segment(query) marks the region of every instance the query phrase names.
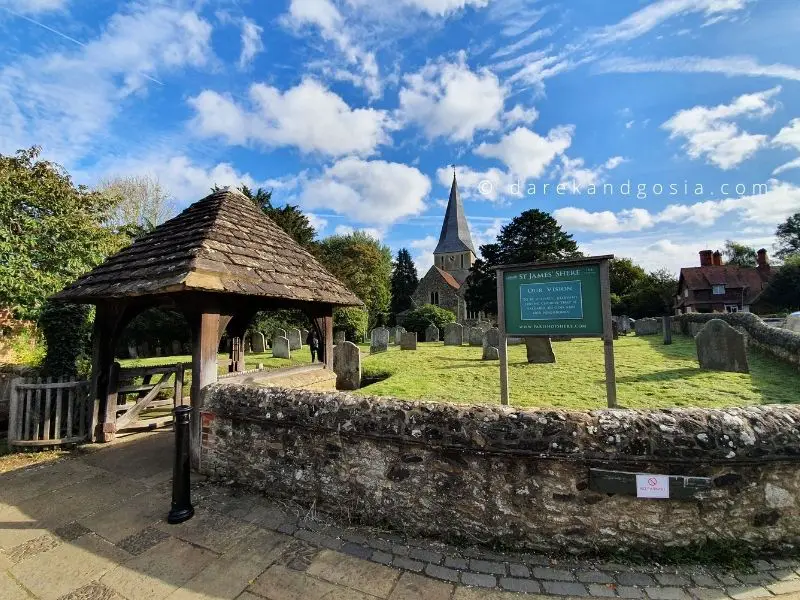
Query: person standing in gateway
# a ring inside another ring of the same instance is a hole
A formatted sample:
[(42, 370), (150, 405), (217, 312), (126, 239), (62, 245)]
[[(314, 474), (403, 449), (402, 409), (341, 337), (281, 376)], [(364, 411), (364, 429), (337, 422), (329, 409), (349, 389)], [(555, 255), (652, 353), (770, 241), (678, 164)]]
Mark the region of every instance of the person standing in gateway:
[(319, 340), (317, 336), (316, 331), (312, 328), (308, 335), (306, 342), (310, 349), (312, 363), (316, 362), (318, 354), (319, 346)]

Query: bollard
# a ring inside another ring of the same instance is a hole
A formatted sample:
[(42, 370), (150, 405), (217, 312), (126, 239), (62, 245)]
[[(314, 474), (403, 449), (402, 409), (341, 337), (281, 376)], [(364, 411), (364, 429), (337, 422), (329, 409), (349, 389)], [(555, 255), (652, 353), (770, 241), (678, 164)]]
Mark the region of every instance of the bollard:
[(173, 473), (172, 505), (166, 521), (170, 524), (179, 524), (191, 518), (194, 514), (194, 509), (191, 503), (190, 494), (190, 453), (189, 449), (190, 439), (191, 406), (176, 406), (174, 410), (175, 444), (175, 459)]
[(671, 316), (664, 316), (662, 320), (662, 324), (664, 340), (664, 345), (672, 345), (672, 320)]

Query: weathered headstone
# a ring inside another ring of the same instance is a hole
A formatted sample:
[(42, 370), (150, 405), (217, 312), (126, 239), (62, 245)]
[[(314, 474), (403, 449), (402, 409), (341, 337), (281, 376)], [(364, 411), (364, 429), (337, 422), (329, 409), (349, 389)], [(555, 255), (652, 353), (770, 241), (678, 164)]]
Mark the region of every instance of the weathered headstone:
[(181, 343), (177, 340), (173, 340), (171, 343), (171, 355), (176, 356), (181, 354)]
[(360, 388), (361, 384), (361, 369), (360, 350), (353, 342), (342, 341), (336, 344), (333, 353), (333, 369), (336, 376), (336, 390), (355, 390)]
[(499, 360), (499, 349), (495, 347), (491, 346), (484, 346), (483, 349), (482, 359), (487, 361), (492, 360)]
[(721, 319), (712, 319), (706, 323), (695, 338), (700, 368), (712, 370), (745, 373), (749, 373), (749, 366), (747, 357), (745, 336)]
[(334, 345), (337, 345), (346, 341), (346, 332), (342, 330), (337, 330), (334, 334)]
[(371, 336), (370, 351), (371, 354), (385, 352), (388, 350), (389, 336), (389, 330), (384, 327), (379, 327), (372, 330)]
[(401, 350), (417, 350), (417, 332), (401, 332)]
[(136, 346), (133, 344), (129, 344), (128, 346), (128, 350), (129, 358), (134, 359), (138, 358), (138, 354)]
[(635, 332), (637, 336), (656, 335), (661, 333), (662, 322), (658, 319), (652, 318), (646, 318), (642, 319), (638, 319), (635, 323)]
[(483, 351), (482, 356), (483, 360), (495, 360), (499, 359), (499, 350), (500, 336), (498, 328), (490, 328), (484, 332), (482, 346)]
[(486, 321), (479, 321), (475, 326), (483, 332), (485, 333), (486, 331), (492, 327), (491, 323)]
[(149, 357), (151, 356), (150, 351), (149, 344), (147, 341), (143, 341), (141, 345), (139, 355), (143, 357)]
[(161, 357), (163, 353), (162, 349), (160, 345), (157, 345), (155, 349), (155, 356), (157, 357)]
[(288, 335), (285, 329), (279, 328), (273, 333), (273, 337), (272, 344), (274, 347), (275, 339), (276, 338), (280, 337), (284, 337), (288, 338)]
[(290, 350), (293, 351), (300, 350), (302, 347), (302, 341), (300, 331), (299, 329), (290, 329), (287, 336), (289, 340), (290, 346)]
[(552, 347), (550, 339), (545, 337), (527, 337), (525, 339), (527, 354), (527, 361), (531, 364), (544, 364), (555, 363), (556, 359)]
[(619, 336), (619, 326), (618, 321), (612, 321), (612, 336), (613, 340), (618, 340)]
[(426, 328), (425, 333), (425, 342), (439, 342), (439, 328), (432, 324)]
[(274, 337), (272, 341), (272, 355), (276, 358), (284, 358), (288, 359), (291, 358), (291, 352), (289, 338), (280, 336), (282, 337)]
[(255, 353), (261, 353), (265, 352), (266, 346), (265, 338), (262, 332), (254, 332), (251, 337), (252, 351)]
[(619, 317), (619, 325), (620, 327), (619, 331), (621, 335), (626, 335), (630, 332), (632, 327), (631, 320), (627, 315), (623, 315)]
[(477, 327), (471, 327), (470, 330), (469, 342), (470, 346), (482, 346), (484, 337), (483, 330)]
[(397, 326), (397, 331), (395, 337), (395, 343), (397, 344), (401, 344), (402, 335), (406, 332), (405, 328), (401, 326)]
[(308, 336), (309, 334), (309, 330), (305, 329), (301, 329), (301, 336), (303, 344), (307, 343)]
[(464, 337), (464, 329), (462, 325), (458, 323), (449, 323), (445, 325), (444, 332), (444, 344), (447, 346), (459, 346), (463, 345)]
[(664, 339), (664, 345), (672, 345), (672, 332), (673, 334), (672, 325), (672, 317), (667, 315), (663, 317), (662, 324), (663, 333)]
[(786, 319), (785, 323), (783, 327), (788, 330), (796, 333), (800, 333), (800, 312), (794, 312), (789, 315)]
[(702, 329), (704, 325), (703, 323), (694, 322), (690, 322), (688, 325), (688, 329), (689, 333), (692, 337), (696, 337)]

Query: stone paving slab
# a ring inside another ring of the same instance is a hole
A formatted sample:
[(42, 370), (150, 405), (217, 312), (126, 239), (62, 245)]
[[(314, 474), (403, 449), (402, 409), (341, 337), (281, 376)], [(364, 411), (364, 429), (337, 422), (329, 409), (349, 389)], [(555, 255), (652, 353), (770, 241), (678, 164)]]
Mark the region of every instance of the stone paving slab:
[(352, 527), (307, 509), (193, 478), (194, 519), (175, 527), (164, 523), (170, 497), (169, 478), (164, 475), (170, 464), (171, 435), (162, 434), (136, 438), (76, 457), (0, 475), (0, 569), (0, 599), (37, 598), (48, 600), (151, 600), (296, 600), (518, 600), (523, 599), (634, 598), (648, 600), (721, 600), (760, 598), (800, 599), (800, 561), (789, 558), (756, 561), (747, 573), (731, 573), (699, 566), (638, 565), (587, 560), (555, 559), (537, 554), (510, 554), (473, 547), (455, 547), (429, 540), (415, 539), (366, 527)]

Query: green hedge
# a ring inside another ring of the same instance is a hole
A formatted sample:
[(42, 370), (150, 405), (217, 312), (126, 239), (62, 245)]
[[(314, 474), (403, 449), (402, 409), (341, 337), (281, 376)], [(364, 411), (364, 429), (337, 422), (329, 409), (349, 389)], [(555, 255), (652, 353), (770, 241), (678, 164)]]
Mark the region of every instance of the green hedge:
[(94, 310), (91, 306), (52, 301), (48, 300), (40, 313), (38, 325), (45, 337), (47, 348), (42, 370), (46, 376), (75, 376), (79, 374), (86, 375), (90, 369), (92, 324)]
[(748, 334), (761, 345), (779, 348), (794, 354), (800, 354), (800, 334), (767, 325), (756, 314), (740, 312), (742, 313), (690, 313), (673, 317), (680, 324), (682, 333), (688, 333), (688, 323), (695, 323), (704, 324), (713, 319), (720, 319), (735, 327), (740, 327), (746, 330)]

